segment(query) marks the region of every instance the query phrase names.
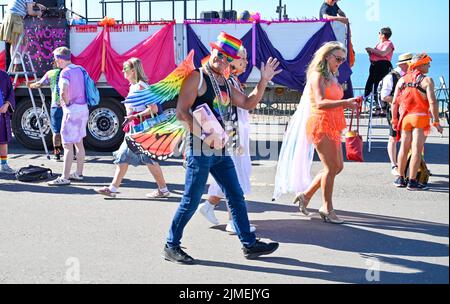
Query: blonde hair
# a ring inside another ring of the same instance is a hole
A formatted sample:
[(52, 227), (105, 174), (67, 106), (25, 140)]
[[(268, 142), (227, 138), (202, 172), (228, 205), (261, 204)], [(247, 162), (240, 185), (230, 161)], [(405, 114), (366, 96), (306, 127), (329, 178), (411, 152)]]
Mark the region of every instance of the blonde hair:
[(136, 81), (139, 82), (139, 81), (148, 82), (148, 78), (145, 73), (142, 63), (142, 61), (138, 58), (133, 57), (125, 61), (123, 65), (135, 70), (136, 76)]
[(70, 61), (71, 57), (71, 53), (70, 49), (64, 46), (56, 48), (53, 52), (54, 56), (57, 56), (64, 60)]
[(246, 58), (248, 54), (247, 55), (247, 51), (245, 47), (243, 46), (245, 45), (241, 45), (240, 49), (238, 51), (238, 56), (242, 58), (240, 59), (248, 59)]
[(326, 43), (316, 51), (312, 60), (308, 67), (307, 72), (307, 79), (310, 79), (313, 72), (318, 72), (327, 80), (331, 80), (332, 76), (338, 76), (338, 72), (334, 75), (332, 73), (329, 68), (328, 62), (326, 58), (328, 56), (333, 52), (337, 50), (343, 51), (347, 55), (347, 50), (345, 46), (340, 42), (336, 41)]

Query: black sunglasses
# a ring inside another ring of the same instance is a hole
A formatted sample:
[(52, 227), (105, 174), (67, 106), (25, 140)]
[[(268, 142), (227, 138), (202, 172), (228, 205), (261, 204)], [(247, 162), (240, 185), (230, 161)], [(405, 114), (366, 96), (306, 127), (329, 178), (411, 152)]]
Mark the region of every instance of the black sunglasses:
[(220, 53), (219, 51), (217, 55), (220, 60), (224, 60), (223, 59), (225, 56), (228, 63), (234, 62), (233, 61), (234, 59), (232, 57), (228, 56), (225, 54), (221, 52)]

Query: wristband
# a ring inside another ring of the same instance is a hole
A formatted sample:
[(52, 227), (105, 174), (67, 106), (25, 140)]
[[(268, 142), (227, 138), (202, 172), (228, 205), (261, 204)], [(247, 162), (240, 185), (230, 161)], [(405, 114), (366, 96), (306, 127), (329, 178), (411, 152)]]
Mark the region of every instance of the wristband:
[(433, 122), (433, 126), (436, 127), (440, 126), (440, 122), (438, 120), (437, 122)]

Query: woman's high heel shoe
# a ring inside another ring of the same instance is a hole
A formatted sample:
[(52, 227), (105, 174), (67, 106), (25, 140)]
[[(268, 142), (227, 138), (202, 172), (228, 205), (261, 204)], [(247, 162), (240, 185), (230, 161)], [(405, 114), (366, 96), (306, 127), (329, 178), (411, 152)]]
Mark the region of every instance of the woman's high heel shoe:
[(343, 224), (344, 222), (344, 220), (340, 219), (336, 214), (334, 210), (331, 210), (327, 212), (320, 208), (319, 211), (319, 213), (321, 217), (324, 222), (328, 222), (334, 224)]
[(299, 204), (299, 209), (302, 214), (306, 216), (310, 216), (313, 214), (307, 210), (306, 207), (306, 206), (309, 202), (309, 200), (304, 193), (302, 193), (300, 194), (294, 198), (293, 204)]

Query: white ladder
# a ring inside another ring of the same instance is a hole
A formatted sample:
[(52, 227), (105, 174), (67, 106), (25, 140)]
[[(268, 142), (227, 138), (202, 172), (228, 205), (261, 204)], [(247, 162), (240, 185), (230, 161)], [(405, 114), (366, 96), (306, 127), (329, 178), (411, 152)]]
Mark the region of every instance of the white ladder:
[[(376, 139), (385, 139), (381, 137), (375, 137), (373, 133), (374, 125), (373, 106), (374, 108), (374, 92), (372, 91), (369, 96), (365, 97), (366, 101), (364, 102), (370, 101), (369, 106), (369, 118), (367, 132), (368, 152), (371, 153), (372, 149), (372, 144), (375, 138)], [(380, 149), (385, 149), (385, 147), (375, 147), (373, 148)], [(381, 105), (380, 102), (378, 100), (378, 105), (382, 106)], [(383, 119), (383, 116), (379, 118)]]
[[(11, 62), (8, 68), (8, 73), (10, 76), (14, 76), (13, 87), (15, 89), (19, 77), (22, 76), (25, 78), (26, 83), (29, 83), (29, 77), (32, 76), (37, 81), (37, 76), (35, 68), (32, 60), (28, 50), (28, 44), (24, 43), (25, 35), (24, 31), (20, 36), (17, 44), (14, 50), (13, 56), (11, 58)], [(42, 141), (43, 145), (46, 155), (47, 159), (50, 159), (48, 148), (45, 140), (45, 136), (42, 124), (41, 123), (41, 118), (50, 118), (48, 111), (45, 101), (45, 97), (40, 88), (37, 89), (41, 100), (42, 108), (38, 111), (32, 89), (28, 87), (29, 96), (31, 100), (36, 121), (39, 131), (39, 135)], [(20, 60), (20, 64), (22, 67), (22, 71), (18, 72), (13, 71), (14, 63), (17, 56)], [(26, 57), (32, 71), (28, 72), (26, 69), (25, 59)]]

